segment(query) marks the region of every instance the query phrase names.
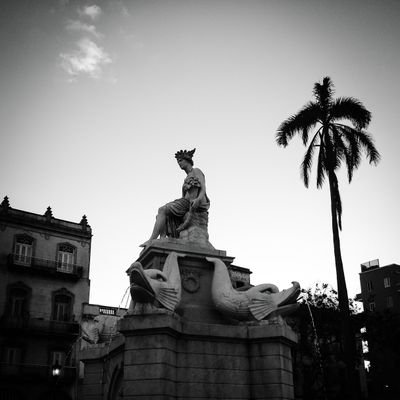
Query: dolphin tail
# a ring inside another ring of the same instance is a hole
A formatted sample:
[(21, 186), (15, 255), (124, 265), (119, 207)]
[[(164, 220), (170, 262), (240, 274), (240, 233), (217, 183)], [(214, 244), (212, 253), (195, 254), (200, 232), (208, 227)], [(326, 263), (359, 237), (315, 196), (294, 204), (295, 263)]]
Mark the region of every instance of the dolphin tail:
[(157, 296), (157, 300), (166, 308), (171, 311), (174, 311), (180, 299), (178, 293), (178, 292), (175, 288), (169, 287), (171, 288), (166, 287), (162, 288), (161, 288)]
[(277, 309), (277, 306), (275, 302), (270, 298), (267, 298), (263, 299), (254, 299), (250, 302), (249, 307), (249, 309), (251, 313), (256, 320), (262, 320)]
[(300, 290), (300, 286), (298, 282), (292, 282), (292, 287), (288, 289), (283, 290), (277, 293), (272, 293), (265, 298), (259, 298), (253, 299), (249, 305), (250, 312), (258, 321), (268, 316), (273, 312), (277, 311), (277, 314), (286, 315), (292, 312), (296, 309), (296, 300), (299, 294)]
[(186, 255), (186, 254), (171, 252), (167, 257), (164, 263), (163, 269), (163, 273), (168, 276), (168, 279), (177, 280), (175, 279), (180, 279), (179, 267), (178, 262), (178, 258), (187, 256)]
[(273, 300), (279, 307), (295, 303), (300, 292), (300, 286), (298, 282), (294, 281), (293, 283), (292, 281), (292, 287), (281, 291), (280, 292), (271, 294), (271, 296)]

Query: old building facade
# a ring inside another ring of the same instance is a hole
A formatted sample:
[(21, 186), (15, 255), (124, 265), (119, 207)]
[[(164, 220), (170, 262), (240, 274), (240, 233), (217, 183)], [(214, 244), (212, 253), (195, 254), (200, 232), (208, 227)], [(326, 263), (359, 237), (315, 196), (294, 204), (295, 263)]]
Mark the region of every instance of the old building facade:
[(370, 399), (400, 399), (400, 382), (398, 378), (400, 373), (400, 265), (392, 264), (380, 267), (378, 259), (369, 262), (361, 264), (360, 282), (361, 286), (361, 296), (364, 306), (365, 330), (364, 334), (366, 358), (370, 363), (368, 376)]
[(55, 398), (64, 399), (75, 399), (77, 395), (78, 372), (77, 363), (83, 308), (83, 304), (89, 302), (89, 270), (92, 232), (85, 216), (77, 223), (62, 220), (54, 217), (50, 208), (42, 215), (12, 208), (6, 196), (0, 206), (0, 397), (14, 400)]
[(369, 262), (361, 264), (360, 282), (361, 288), (361, 296), (365, 311), (376, 312), (374, 311), (381, 312), (388, 310), (396, 313), (400, 313), (400, 265), (396, 264), (392, 264), (380, 267), (378, 259)]

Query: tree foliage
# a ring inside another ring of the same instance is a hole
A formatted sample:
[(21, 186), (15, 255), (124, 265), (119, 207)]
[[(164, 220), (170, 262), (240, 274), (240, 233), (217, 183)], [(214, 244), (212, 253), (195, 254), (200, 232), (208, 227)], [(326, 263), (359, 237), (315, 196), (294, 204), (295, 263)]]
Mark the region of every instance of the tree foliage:
[[(308, 304), (314, 308), (328, 310), (332, 310), (339, 311), (339, 307), (338, 292), (330, 285), (326, 283), (316, 283), (314, 287), (311, 287), (307, 289), (302, 289), (299, 299), (299, 304)], [(357, 314), (361, 311), (357, 303), (354, 299), (349, 299), (349, 307), (352, 315)]]
[[(298, 397), (310, 400), (329, 400), (346, 398), (345, 389), (345, 352), (341, 329), (341, 316), (338, 306), (338, 295), (331, 285), (325, 283), (317, 284), (315, 286), (302, 290), (299, 300), (300, 307), (290, 322), (293, 328), (298, 334), (299, 339), (295, 355), (295, 390)], [(354, 319), (358, 316), (359, 309), (355, 300), (350, 300), (349, 304)]]
[[(313, 92), (315, 100), (308, 103), (296, 114), (283, 121), (276, 132), (276, 140), (279, 146), (286, 147), (291, 139), (298, 133), (301, 137), (303, 144), (308, 146), (301, 165), (301, 173), (304, 184), (308, 187), (314, 155), (317, 159), (317, 174), (316, 179), (317, 187), (321, 188), (327, 177), (333, 180), (336, 215), (340, 229), (341, 223), (342, 207), (336, 171), (345, 163), (349, 182), (351, 182), (354, 172), (360, 165), (363, 151), (365, 153), (369, 162), (373, 164), (378, 164), (380, 156), (369, 133), (365, 131), (371, 121), (371, 114), (360, 101), (352, 97), (341, 97), (333, 99), (334, 85), (329, 77), (325, 77), (322, 83), (315, 83)], [(344, 120), (350, 121), (350, 125), (344, 123)], [(313, 135), (309, 143), (309, 135)]]
[(350, 399), (357, 399), (357, 389), (355, 384), (357, 380), (356, 363), (356, 346), (354, 332), (351, 322), (346, 283), (341, 253), (340, 238), (339, 232), (342, 228), (342, 204), (339, 189), (339, 185), (336, 173), (342, 164), (346, 164), (349, 183), (351, 182), (354, 171), (359, 167), (363, 152), (371, 164), (377, 164), (380, 158), (379, 153), (375, 147), (372, 138), (366, 130), (371, 120), (371, 114), (358, 99), (347, 97), (333, 98), (334, 88), (331, 78), (325, 77), (321, 83), (315, 83), (313, 92), (314, 100), (307, 103), (300, 111), (283, 121), (277, 130), (276, 139), (278, 145), (286, 147), (291, 139), (298, 134), (304, 145), (308, 146), (301, 165), (301, 173), (304, 184), (308, 188), (313, 159), (317, 158), (316, 179), (317, 187), (321, 188), (327, 178), (329, 184), (331, 217), (338, 292), (339, 310), (341, 314), (340, 322), (345, 350), (345, 360), (347, 367), (347, 391), (346, 396)]

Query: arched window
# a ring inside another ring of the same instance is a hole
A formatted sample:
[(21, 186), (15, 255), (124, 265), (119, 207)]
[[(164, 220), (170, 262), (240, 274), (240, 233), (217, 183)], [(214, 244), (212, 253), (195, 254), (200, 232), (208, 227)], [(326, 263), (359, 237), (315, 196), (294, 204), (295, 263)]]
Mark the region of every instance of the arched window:
[(65, 289), (62, 289), (53, 293), (53, 308), (52, 319), (59, 321), (68, 321), (66, 322), (72, 321), (73, 317), (72, 311), (73, 309), (73, 302), (74, 298), (73, 294)]
[(73, 272), (73, 267), (75, 263), (76, 255), (76, 248), (72, 245), (68, 243), (62, 243), (58, 245), (57, 254), (57, 270), (64, 272), (70, 273)]
[(8, 286), (8, 303), (7, 312), (10, 317), (15, 318), (29, 318), (29, 302), (31, 293), (31, 289), (22, 282), (18, 282)]
[(21, 235), (16, 235), (15, 239), (14, 252), (14, 263), (22, 265), (31, 265), (32, 256), (33, 252), (33, 247), (34, 239), (25, 233)]

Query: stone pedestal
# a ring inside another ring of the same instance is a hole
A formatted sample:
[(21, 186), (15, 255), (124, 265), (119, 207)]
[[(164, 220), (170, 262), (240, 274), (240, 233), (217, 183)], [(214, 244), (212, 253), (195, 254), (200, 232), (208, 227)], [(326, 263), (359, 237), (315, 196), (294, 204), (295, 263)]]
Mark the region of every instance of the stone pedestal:
[(125, 337), (124, 360), (124, 376), (123, 395), (125, 399), (147, 399), (152, 400), (171, 399), (240, 399), (245, 400), (254, 399), (294, 399), (291, 348), (296, 339), (292, 331), (285, 325), (258, 324), (254, 325), (224, 325), (190, 322), (168, 312), (144, 315), (130, 315), (120, 321), (119, 330)]
[[(295, 333), (281, 320), (241, 323), (225, 318), (215, 309), (211, 296), (211, 284), (215, 265), (207, 261), (205, 257), (217, 257), (224, 261), (228, 268), (235, 286), (249, 283), (250, 270), (232, 265), (233, 258), (227, 256), (225, 252), (204, 246), (198, 246), (178, 239), (156, 240), (140, 254), (139, 260), (144, 268), (155, 268), (162, 269), (166, 258), (172, 250), (187, 256), (178, 258), (182, 284), (182, 300), (174, 313), (163, 309), (155, 309), (146, 314), (136, 311), (120, 320), (117, 327), (121, 335), (119, 345), (110, 346), (110, 352), (96, 355), (85, 354), (85, 359), (91, 371), (96, 371), (96, 363), (102, 366), (102, 394), (89, 397), (93, 400), (107, 399), (115, 400), (121, 396), (125, 399), (159, 400), (164, 399), (178, 400), (223, 399), (251, 400), (264, 399), (294, 399), (291, 350), (296, 341)], [(93, 380), (98, 378), (92, 374), (89, 379)]]

